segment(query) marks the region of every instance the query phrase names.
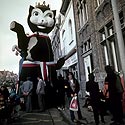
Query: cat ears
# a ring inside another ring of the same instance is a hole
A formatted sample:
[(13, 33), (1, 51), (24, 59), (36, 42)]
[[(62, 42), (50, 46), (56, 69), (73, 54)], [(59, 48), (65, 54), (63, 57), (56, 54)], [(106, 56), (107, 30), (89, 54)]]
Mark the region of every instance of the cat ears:
[(29, 15), (31, 13), (34, 8), (34, 7), (30, 5), (29, 10)]
[[(29, 15), (35, 7), (34, 7), (30, 5), (29, 10)], [(54, 14), (56, 17), (56, 10), (51, 10)]]

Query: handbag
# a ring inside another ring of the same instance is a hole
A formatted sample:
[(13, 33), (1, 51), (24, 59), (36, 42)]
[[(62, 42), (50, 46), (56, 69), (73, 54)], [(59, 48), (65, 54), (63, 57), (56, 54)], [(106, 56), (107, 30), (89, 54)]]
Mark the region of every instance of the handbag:
[(77, 96), (74, 96), (71, 100), (70, 104), (69, 109), (73, 111), (78, 111), (78, 105)]

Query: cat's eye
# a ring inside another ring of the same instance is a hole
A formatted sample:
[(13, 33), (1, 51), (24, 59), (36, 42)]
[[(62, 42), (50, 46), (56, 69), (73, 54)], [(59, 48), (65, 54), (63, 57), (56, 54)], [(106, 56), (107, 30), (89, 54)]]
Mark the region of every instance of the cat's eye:
[(33, 13), (33, 15), (38, 16), (39, 13), (36, 11)]
[(47, 15), (50, 16), (48, 17), (52, 18), (52, 14), (51, 13)]

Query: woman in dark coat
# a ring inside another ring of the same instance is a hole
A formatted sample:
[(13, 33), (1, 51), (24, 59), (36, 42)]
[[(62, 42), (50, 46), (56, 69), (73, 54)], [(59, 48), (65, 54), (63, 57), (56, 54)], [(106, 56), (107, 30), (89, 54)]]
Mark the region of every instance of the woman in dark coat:
[[(79, 104), (78, 93), (80, 89), (78, 81), (74, 78), (74, 76), (72, 72), (69, 72), (68, 75), (68, 80), (65, 86), (67, 95), (69, 102), (70, 102), (73, 96), (77, 96), (78, 106), (78, 111), (77, 112), (79, 121), (81, 118), (82, 120), (82, 116)], [(74, 111), (72, 111), (70, 110), (71, 119), (73, 122), (77, 122), (77, 120), (75, 118)]]

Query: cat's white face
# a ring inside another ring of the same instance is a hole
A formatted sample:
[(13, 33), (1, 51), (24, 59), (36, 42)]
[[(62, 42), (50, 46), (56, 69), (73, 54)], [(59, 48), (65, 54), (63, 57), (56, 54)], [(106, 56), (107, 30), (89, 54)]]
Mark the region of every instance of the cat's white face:
[(34, 8), (31, 13), (30, 21), (40, 29), (46, 29), (44, 28), (48, 27), (46, 28), (53, 27), (54, 23), (54, 16), (53, 11), (49, 10), (46, 10), (44, 13), (41, 9), (37, 8)]

